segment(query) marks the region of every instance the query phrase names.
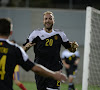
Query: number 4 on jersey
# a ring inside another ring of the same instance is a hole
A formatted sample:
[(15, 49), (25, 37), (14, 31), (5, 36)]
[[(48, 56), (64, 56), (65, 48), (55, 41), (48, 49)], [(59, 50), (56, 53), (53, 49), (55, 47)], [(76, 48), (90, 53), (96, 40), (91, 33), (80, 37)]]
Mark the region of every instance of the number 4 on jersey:
[(6, 55), (3, 55), (0, 60), (0, 74), (1, 78), (0, 79), (3, 80), (4, 80), (5, 72), (6, 74), (5, 69), (6, 59)]

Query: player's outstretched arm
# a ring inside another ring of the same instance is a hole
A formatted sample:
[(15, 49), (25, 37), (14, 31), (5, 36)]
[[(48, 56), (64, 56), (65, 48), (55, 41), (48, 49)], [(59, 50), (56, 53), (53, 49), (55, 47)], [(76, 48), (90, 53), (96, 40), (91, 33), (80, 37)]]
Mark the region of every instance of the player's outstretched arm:
[(48, 69), (41, 65), (37, 64), (32, 68), (32, 72), (33, 71), (37, 74), (38, 74), (42, 76), (53, 78), (53, 79), (58, 80), (62, 82), (66, 81), (67, 79), (66, 75), (61, 73), (62, 72), (56, 71), (58, 72), (54, 72)]
[(30, 50), (28, 49), (36, 44), (37, 43), (32, 43), (31, 42), (27, 43), (25, 46), (21, 47), (25, 50), (24, 51)]
[(71, 48), (69, 48), (67, 49), (71, 52), (75, 52), (79, 46), (77, 42), (70, 42)]

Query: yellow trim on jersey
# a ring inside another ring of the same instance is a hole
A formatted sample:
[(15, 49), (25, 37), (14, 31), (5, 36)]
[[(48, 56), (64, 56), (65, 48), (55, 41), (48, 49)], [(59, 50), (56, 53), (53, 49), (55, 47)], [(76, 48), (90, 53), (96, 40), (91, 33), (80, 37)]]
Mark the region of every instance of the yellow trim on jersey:
[(15, 72), (19, 72), (19, 65), (16, 65), (14, 71)]
[(57, 80), (57, 86), (60, 86), (60, 82), (61, 81)]

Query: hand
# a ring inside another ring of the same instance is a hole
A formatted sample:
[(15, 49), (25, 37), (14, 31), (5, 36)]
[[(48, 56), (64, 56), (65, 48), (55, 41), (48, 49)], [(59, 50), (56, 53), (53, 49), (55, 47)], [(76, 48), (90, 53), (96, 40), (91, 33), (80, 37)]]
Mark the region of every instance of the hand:
[(74, 65), (78, 65), (78, 64), (80, 60), (78, 57), (77, 59), (74, 64)]
[(70, 42), (71, 46), (71, 48), (68, 48), (69, 51), (74, 53), (77, 49), (79, 45), (78, 44), (78, 43), (74, 41), (75, 42)]
[(67, 78), (65, 74), (64, 74), (59, 71), (57, 71), (56, 73), (55, 71), (54, 78), (54, 79), (58, 80), (62, 82), (68, 81), (66, 80), (69, 78)]
[(31, 47), (37, 44), (35, 43), (30, 42), (28, 43), (22, 48), (26, 51)]
[(26, 49), (31, 47), (35, 45), (37, 43), (28, 42), (30, 43), (28, 43), (25, 45)]
[(71, 48), (78, 48), (78, 46), (79, 46), (77, 42), (76, 43), (75, 41), (71, 43)]
[(56, 80), (58, 80), (62, 82), (65, 82), (67, 79), (66, 75), (61, 73), (61, 71), (57, 71), (55, 72), (50, 70), (39, 64), (34, 64), (36, 65), (32, 67), (32, 71), (39, 75), (52, 78)]
[(69, 63), (68, 65), (67, 63), (65, 67), (67, 68), (65, 69), (67, 69), (71, 68), (70, 67)]

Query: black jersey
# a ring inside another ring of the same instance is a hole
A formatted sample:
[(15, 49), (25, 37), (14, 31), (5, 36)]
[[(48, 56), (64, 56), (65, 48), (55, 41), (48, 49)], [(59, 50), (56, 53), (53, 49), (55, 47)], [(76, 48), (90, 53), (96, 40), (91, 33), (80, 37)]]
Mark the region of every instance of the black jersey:
[(60, 53), (61, 43), (65, 48), (69, 48), (71, 47), (69, 43), (68, 39), (65, 34), (65, 33), (59, 30), (52, 30), (52, 31), (51, 33), (47, 33), (44, 29), (37, 29), (39, 30), (34, 30), (29, 36), (27, 39), (27, 40), (25, 44), (24, 44), (22, 45), (26, 45), (26, 43), (27, 43), (30, 42), (36, 43), (35, 47), (34, 45), (35, 58), (35, 62), (41, 64), (46, 67), (52, 70), (60, 70), (62, 67), (62, 63), (60, 57)]
[(78, 57), (79, 59), (80, 56), (78, 51), (77, 51), (73, 53), (67, 50), (65, 50), (63, 51), (61, 57), (63, 61), (64, 59), (66, 63), (72, 65), (74, 64)]
[(35, 64), (31, 62), (28, 58), (28, 56), (21, 47), (16, 44), (11, 43), (9, 40), (4, 39), (0, 39), (0, 90), (14, 90), (12, 89), (13, 81), (13, 75), (14, 69), (17, 64), (21, 65), (26, 71), (30, 70), (34, 65)]

